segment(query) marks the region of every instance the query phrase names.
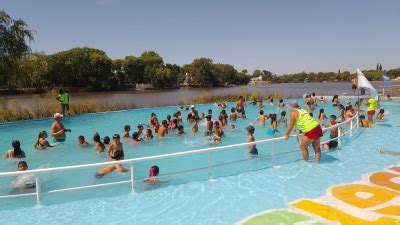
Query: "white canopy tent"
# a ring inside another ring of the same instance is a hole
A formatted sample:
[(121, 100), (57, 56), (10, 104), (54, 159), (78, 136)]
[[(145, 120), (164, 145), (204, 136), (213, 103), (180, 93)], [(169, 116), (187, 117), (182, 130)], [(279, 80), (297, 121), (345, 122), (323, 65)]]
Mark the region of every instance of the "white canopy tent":
[(360, 88), (368, 89), (372, 98), (378, 99), (378, 93), (374, 87), (372, 85), (361, 71), (358, 67), (357, 69), (357, 74), (358, 82), (357, 87)]

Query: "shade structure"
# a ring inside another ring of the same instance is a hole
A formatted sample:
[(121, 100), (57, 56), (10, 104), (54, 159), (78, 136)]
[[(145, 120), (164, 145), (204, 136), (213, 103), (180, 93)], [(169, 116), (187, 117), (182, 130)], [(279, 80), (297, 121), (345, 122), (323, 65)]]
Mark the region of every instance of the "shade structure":
[(359, 88), (361, 88), (368, 89), (372, 98), (378, 99), (378, 93), (374, 87), (372, 85), (361, 71), (358, 67), (357, 69), (358, 87)]

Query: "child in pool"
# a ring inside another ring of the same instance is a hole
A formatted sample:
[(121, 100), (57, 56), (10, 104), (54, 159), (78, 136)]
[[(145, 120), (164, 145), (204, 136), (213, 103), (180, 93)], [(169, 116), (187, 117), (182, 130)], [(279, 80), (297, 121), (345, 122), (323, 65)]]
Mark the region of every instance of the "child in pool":
[(81, 134), (78, 138), (78, 145), (82, 147), (85, 147), (89, 145), (88, 142), (85, 141), (85, 137), (82, 135)]
[(220, 123), (217, 121), (215, 121), (214, 124), (214, 134), (211, 139), (214, 143), (218, 142), (222, 140), (222, 128), (220, 127)]
[(140, 137), (142, 135), (144, 128), (143, 124), (139, 124), (137, 125), (137, 129), (138, 137)]
[(206, 117), (206, 126), (205, 135), (210, 135), (212, 134), (213, 124), (213, 120), (212, 122), (211, 117), (212, 116), (208, 115)]
[(265, 122), (268, 118), (269, 117), (264, 115), (264, 111), (262, 110), (259, 111), (259, 116), (257, 118), (253, 123), (254, 124), (257, 120), (259, 123), (259, 125), (264, 126), (265, 124)]
[(359, 123), (360, 127), (369, 128), (371, 127), (371, 124), (369, 120), (366, 120), (365, 116), (364, 115), (360, 115), (359, 118), (360, 119)]
[(25, 152), (21, 149), (20, 142), (19, 140), (14, 140), (12, 143), (12, 149), (8, 150), (5, 155), (4, 158), (25, 158)]
[(159, 167), (155, 165), (153, 166), (149, 169), (149, 177), (145, 179), (144, 178), (144, 183), (149, 185), (153, 185), (158, 183), (159, 182), (159, 178), (157, 177), (159, 174)]
[(96, 149), (100, 155), (103, 151), (104, 153), (105, 147), (105, 146), (101, 141), (100, 135), (96, 132), (93, 136), (93, 139), (95, 143)]
[(320, 111), (318, 117), (320, 123), (323, 123), (327, 118), (327, 117), (324, 112), (324, 109), (320, 109)]
[(229, 117), (231, 121), (236, 121), (237, 120), (237, 116), (236, 109), (233, 107), (232, 106), (231, 111)]
[(184, 133), (184, 129), (183, 125), (178, 125), (176, 133), (176, 135), (180, 136), (184, 134), (185, 132)]
[(130, 133), (131, 127), (130, 129), (130, 125), (125, 125), (124, 127), (124, 131), (123, 136), (122, 134), (123, 139), (129, 138), (130, 136), (129, 131)]
[[(114, 170), (125, 173), (125, 172), (129, 172), (130, 170), (124, 167), (120, 164), (115, 164), (107, 166), (106, 166), (102, 168), (97, 172), (95, 174), (95, 178), (101, 178), (105, 175), (114, 171)], [(124, 158), (124, 152), (119, 150), (118, 150), (114, 152), (114, 156), (113, 156), (116, 161), (123, 160)]]
[(378, 121), (382, 121), (384, 116), (384, 109), (380, 109), (379, 113), (377, 114), (376, 119)]
[(281, 113), (281, 117), (278, 123), (280, 124), (281, 122), (286, 128), (287, 126), (287, 124), (286, 111), (282, 111)]
[(43, 131), (39, 132), (37, 141), (36, 142), (34, 145), (34, 149), (35, 148), (39, 150), (43, 150), (47, 148), (48, 147), (54, 147), (52, 146), (51, 146), (49, 142), (48, 142), (46, 138), (48, 137), (48, 136), (46, 131)]
[[(36, 187), (36, 185), (34, 179), (34, 175), (32, 174), (25, 174), (21, 175), (17, 175), (13, 180), (13, 183), (15, 187), (22, 188), (23, 190), (27, 189), (31, 189)], [(18, 164), (17, 169), (18, 167), (18, 171), (24, 171), (28, 170), (28, 166), (26, 162), (24, 161), (20, 161)]]
[(109, 136), (105, 136), (103, 139), (103, 142), (106, 148), (108, 148), (110, 144), (110, 137)]
[(278, 125), (277, 116), (276, 114), (272, 114), (270, 118), (271, 120), (270, 129), (272, 129), (273, 133), (274, 133), (278, 132), (279, 134), (279, 130), (277, 129)]
[(134, 132), (132, 135), (132, 139), (131, 144), (138, 144), (143, 141), (143, 139), (139, 137), (139, 136), (138, 132)]
[[(254, 132), (255, 130), (253, 126), (248, 126), (246, 129), (247, 134), (247, 138), (248, 142), (254, 142), (255, 140), (254, 136)], [(248, 147), (248, 149), (247, 154), (252, 156), (256, 156), (258, 155), (258, 151), (255, 144), (250, 144)]]
[(152, 129), (151, 131), (151, 129), (147, 129), (145, 135), (144, 134), (144, 139), (148, 140), (153, 139)]
[(161, 138), (165, 136), (165, 134), (168, 134), (168, 124), (166, 120), (163, 120), (161, 125), (158, 129), (158, 137)]

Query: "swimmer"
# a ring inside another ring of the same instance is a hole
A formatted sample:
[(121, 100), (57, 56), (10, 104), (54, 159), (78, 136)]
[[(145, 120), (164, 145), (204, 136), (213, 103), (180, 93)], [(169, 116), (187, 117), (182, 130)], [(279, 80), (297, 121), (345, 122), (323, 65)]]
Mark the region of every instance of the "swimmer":
[(395, 151), (383, 150), (385, 149), (381, 149), (378, 151), (382, 154), (388, 154), (393, 155), (400, 156), (400, 152)]
[(191, 129), (192, 133), (197, 133), (198, 131), (198, 125), (197, 121), (194, 121), (192, 124), (192, 128)]
[(143, 141), (143, 139), (139, 137), (139, 133), (138, 132), (134, 132), (132, 135), (132, 139), (131, 144), (138, 144)]
[(94, 132), (93, 138), (95, 145), (96, 149), (100, 155), (103, 151), (104, 153), (105, 147), (105, 146), (101, 141), (100, 135), (96, 132), (95, 134)]
[(78, 143), (81, 147), (85, 147), (89, 145), (85, 140), (85, 137), (82, 135), (81, 134), (78, 138)]
[(171, 127), (173, 122), (172, 121), (170, 114), (169, 116), (168, 114), (166, 118), (168, 125), (168, 127)]
[(316, 98), (315, 93), (312, 93), (310, 97), (310, 101), (312, 105), (315, 105), (316, 103)]
[(277, 116), (276, 114), (272, 114), (270, 118), (271, 120), (270, 128), (273, 130), (273, 134), (274, 133), (278, 132), (279, 134), (279, 130), (277, 129), (278, 125)]
[(129, 138), (130, 136), (129, 131), (130, 133), (131, 128), (130, 125), (125, 125), (124, 127), (124, 131), (123, 136), (122, 134), (123, 139)]
[(25, 152), (21, 149), (20, 142), (19, 140), (14, 140), (12, 143), (12, 149), (8, 150), (5, 155), (4, 158), (25, 158)]
[(151, 113), (151, 116), (148, 122), (148, 124), (150, 128), (154, 128), (157, 124), (159, 124), (156, 114), (154, 113), (155, 112)]
[(206, 124), (205, 135), (210, 135), (212, 134), (213, 124), (213, 120), (212, 122), (211, 117), (212, 116), (208, 115), (206, 117)]
[(227, 107), (227, 103), (225, 102), (220, 103), (214, 102), (214, 105), (220, 109), (223, 109)]
[(327, 117), (324, 112), (324, 109), (320, 109), (318, 117), (319, 122), (322, 123), (327, 119)]
[[(333, 127), (331, 126), (335, 126), (337, 124), (336, 119), (338, 118), (334, 115), (331, 115), (329, 118), (330, 122), (329, 127), (331, 127), (333, 128), (330, 128), (330, 141), (329, 142), (322, 145), (323, 148), (327, 149), (336, 148), (338, 145), (338, 140), (334, 138), (337, 138), (338, 136), (338, 130), (342, 128), (337, 127)], [(332, 139), (334, 139), (336, 140), (331, 140)]]
[(109, 136), (106, 136), (103, 138), (103, 142), (106, 148), (108, 148), (110, 144), (110, 140)]
[(166, 120), (163, 120), (161, 125), (158, 130), (158, 137), (160, 138), (162, 138), (166, 135), (164, 134), (168, 134), (168, 124)]
[(71, 132), (71, 130), (65, 128), (62, 122), (63, 115), (59, 113), (55, 113), (54, 116), (55, 121), (51, 126), (50, 131), (51, 129), (51, 134), (57, 142), (62, 142), (66, 140), (66, 132)]
[(187, 114), (191, 114), (192, 119), (196, 120), (197, 122), (199, 119), (199, 115), (197, 110), (196, 110), (194, 105), (191, 105), (190, 108), (190, 112)]
[(137, 127), (137, 132), (139, 137), (142, 135), (144, 128), (143, 124), (138, 124)]
[(215, 121), (214, 124), (214, 134), (211, 139), (214, 143), (221, 141), (222, 139), (223, 132), (221, 126), (220, 128), (220, 124), (219, 121)]
[(180, 136), (184, 134), (185, 134), (183, 125), (179, 125), (177, 128), (176, 135)]
[(271, 97), (269, 105), (272, 106), (274, 106), (274, 99), (272, 98)]
[(384, 109), (380, 109), (379, 113), (377, 114), (376, 119), (378, 121), (382, 121), (384, 116)]
[[(21, 175), (18, 175), (13, 178), (13, 183), (16, 187), (24, 189), (31, 189), (36, 187), (36, 184), (34, 180), (34, 175), (32, 174), (25, 174)], [(18, 171), (24, 171), (28, 170), (28, 166), (26, 162), (24, 161), (20, 161), (17, 167)]]
[(149, 185), (153, 185), (158, 183), (159, 182), (159, 178), (157, 177), (159, 174), (159, 167), (155, 165), (153, 166), (149, 169), (149, 177), (145, 179), (144, 180), (143, 182)]
[(281, 100), (280, 98), (279, 102), (279, 106), (278, 104), (279, 108), (281, 108), (285, 107), (285, 104), (282, 98)]
[(227, 126), (227, 121), (225, 117), (222, 115), (221, 114), (218, 118), (218, 120), (221, 126), (221, 129), (225, 128), (226, 124)]
[(359, 118), (360, 121), (359, 122), (360, 127), (369, 128), (371, 128), (371, 123), (368, 119), (367, 121), (364, 115), (360, 115)]
[(237, 120), (237, 116), (236, 109), (233, 107), (232, 106), (231, 111), (229, 117), (231, 121), (236, 121)]
[(324, 104), (327, 102), (325, 100), (324, 97), (321, 96), (319, 99), (319, 103)]
[[(255, 140), (254, 136), (254, 132), (255, 130), (253, 126), (248, 126), (247, 128), (246, 126), (247, 138), (248, 142), (254, 142)], [(247, 155), (256, 156), (258, 155), (258, 151), (256, 147), (256, 144), (250, 144), (248, 147)]]
[(144, 139), (147, 140), (153, 139), (152, 129), (151, 131), (151, 129), (147, 129), (145, 135), (144, 134)]
[(258, 121), (259, 123), (259, 125), (264, 126), (265, 124), (265, 122), (268, 118), (269, 117), (264, 115), (264, 111), (262, 110), (260, 110), (259, 113), (259, 115), (254, 122), (250, 123), (253, 124)]
[(386, 100), (391, 101), (392, 99), (390, 94), (389, 93), (386, 97)]
[(123, 153), (123, 145), (120, 140), (120, 135), (118, 134), (114, 134), (113, 139), (113, 141), (108, 148), (106, 152), (107, 157), (111, 160), (114, 160), (114, 156), (115, 152), (119, 151)]
[(263, 101), (261, 101), (263, 100), (259, 101), (258, 108), (264, 108)]
[(332, 100), (332, 106), (336, 107), (336, 105), (337, 107), (340, 103), (338, 95), (334, 95), (333, 99)]
[(53, 147), (55, 146), (51, 146), (49, 142), (48, 142), (46, 138), (48, 137), (47, 133), (46, 131), (43, 131), (39, 132), (37, 141), (36, 142), (34, 145), (34, 149), (35, 148), (39, 150), (43, 150), (47, 148), (48, 147)]
[(207, 116), (211, 116), (212, 118), (212, 110), (210, 109), (208, 109), (207, 114)]
[(245, 100), (243, 96), (240, 96), (237, 101), (235, 107), (236, 107), (236, 111), (239, 113), (239, 117), (242, 118), (246, 118), (245, 113)]
[(235, 129), (235, 125), (233, 124), (231, 124), (230, 127), (231, 130), (234, 130)]
[[(120, 164), (115, 164), (113, 165), (106, 166), (102, 168), (97, 172), (95, 174), (95, 178), (101, 179), (99, 178), (101, 178), (105, 175), (114, 171), (115, 170), (119, 172), (125, 173), (131, 171)], [(122, 151), (115, 151), (114, 155), (114, 159), (117, 161), (125, 159), (124, 158), (124, 152)]]
[(278, 123), (280, 124), (281, 122), (286, 128), (287, 126), (287, 124), (286, 111), (282, 111), (281, 114), (281, 115), (280, 119)]

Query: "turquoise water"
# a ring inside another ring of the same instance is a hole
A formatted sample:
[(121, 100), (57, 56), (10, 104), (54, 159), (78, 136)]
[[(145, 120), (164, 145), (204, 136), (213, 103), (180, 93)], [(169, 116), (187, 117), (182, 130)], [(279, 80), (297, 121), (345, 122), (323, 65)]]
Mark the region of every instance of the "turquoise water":
[[(168, 175), (161, 179), (166, 182), (150, 187), (138, 183), (137, 194), (129, 194), (130, 184), (65, 193), (50, 194), (43, 197), (43, 206), (39, 208), (34, 206), (34, 198), (24, 198), (0, 201), (7, 204), (1, 204), (2, 212), (1, 223), (60, 223), (64, 224), (77, 223), (88, 223), (173, 224), (231, 224), (249, 215), (269, 209), (284, 207), (290, 201), (304, 197), (311, 198), (323, 195), (329, 186), (336, 184), (358, 180), (362, 174), (374, 171), (399, 162), (399, 158), (379, 154), (377, 149), (382, 147), (395, 150), (398, 146), (398, 128), (393, 126), (400, 123), (399, 102), (383, 102), (382, 106), (386, 112), (385, 121), (377, 124), (373, 129), (360, 130), (354, 133), (351, 141), (345, 137), (338, 151), (325, 152), (320, 165), (308, 164), (298, 161), (301, 155), (297, 152), (276, 158), (274, 163), (287, 163), (282, 165), (271, 167), (272, 163), (270, 158), (255, 160), (213, 168), (213, 176), (217, 178), (213, 183), (207, 180), (207, 169), (176, 175)], [(94, 148), (82, 149), (76, 145), (77, 136), (84, 134), (88, 139), (96, 130), (103, 136), (122, 132), (123, 125), (128, 124), (134, 126), (138, 121), (146, 122), (152, 110), (156, 112), (160, 120), (177, 108), (167, 107), (100, 114), (94, 114), (69, 118), (65, 122), (66, 126), (73, 129), (65, 144), (44, 152), (38, 152), (31, 147), (39, 130), (48, 130), (52, 120), (24, 122), (0, 126), (2, 137), (1, 149), (8, 149), (12, 139), (19, 138), (26, 153), (29, 167), (72, 165), (85, 163), (106, 161), (105, 156), (96, 156)], [(196, 135), (188, 134), (184, 137), (169, 136), (163, 141), (156, 140), (140, 145), (131, 145), (124, 143), (126, 158), (130, 158), (203, 148), (211, 146), (208, 139), (200, 133)], [(93, 178), (94, 169), (87, 169), (43, 176), (45, 191), (60, 188), (129, 179), (129, 174), (115, 174), (105, 177), (99, 181)], [(207, 166), (207, 154), (147, 162), (135, 165), (137, 170), (136, 178), (146, 178), (149, 166), (156, 164), (160, 166), (162, 175), (179, 171)], [(246, 148), (241, 147), (234, 150), (213, 153), (213, 164), (243, 160)], [(244, 119), (236, 123), (237, 131), (227, 132), (222, 144), (240, 143), (247, 140), (243, 129), (250, 123)], [(276, 152), (287, 152), (296, 148), (296, 138), (275, 144)], [(17, 167), (15, 162), (2, 160), (0, 166), (1, 171), (13, 171)], [(256, 127), (256, 140), (271, 138), (266, 133), (266, 128)], [(257, 146), (262, 156), (270, 155), (272, 150), (270, 143)], [(10, 193), (10, 180), (2, 178), (1, 183), (1, 194)], [(248, 106), (248, 117), (253, 119), (257, 115), (259, 108), (252, 106)], [(216, 117), (218, 108), (207, 105), (198, 105), (199, 112), (205, 112), (208, 108), (212, 108)], [(327, 115), (337, 114), (336, 109), (323, 105)], [(268, 113), (275, 111), (276, 107), (265, 106), (264, 110)], [(228, 109), (234, 104), (230, 102)], [(200, 131), (205, 129), (200, 125)]]

